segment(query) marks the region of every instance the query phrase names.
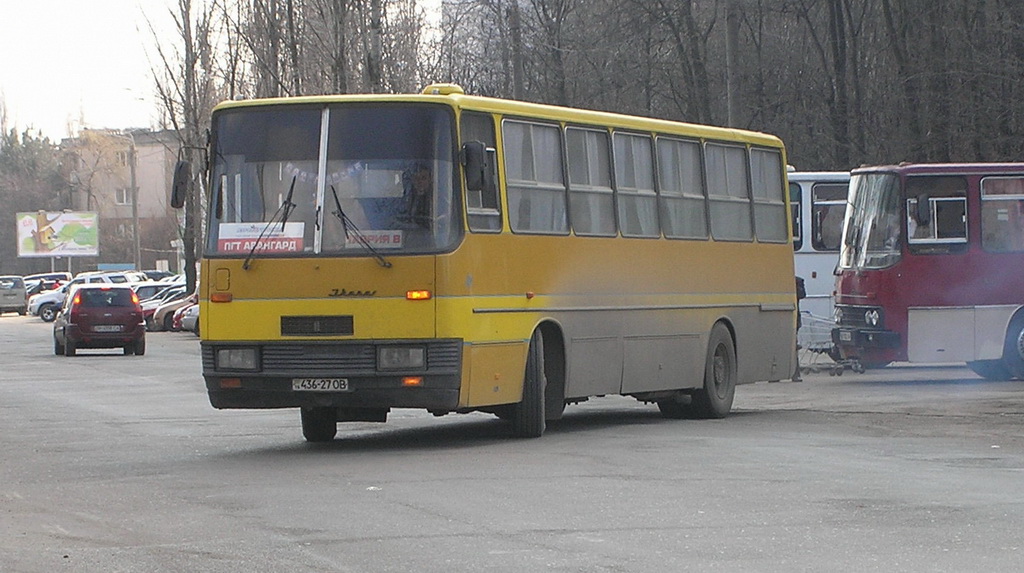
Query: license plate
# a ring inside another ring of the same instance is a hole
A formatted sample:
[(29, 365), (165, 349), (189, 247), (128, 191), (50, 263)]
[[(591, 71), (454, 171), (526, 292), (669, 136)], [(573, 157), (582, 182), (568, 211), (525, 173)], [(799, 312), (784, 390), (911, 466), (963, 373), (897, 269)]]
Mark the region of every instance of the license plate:
[(344, 378), (297, 378), (292, 380), (292, 387), (293, 391), (332, 392), (348, 391), (348, 380)]
[(839, 334), (839, 339), (844, 342), (852, 342), (852, 333), (848, 331), (840, 331)]
[(123, 327), (120, 325), (97, 325), (93, 327), (93, 332), (121, 332)]

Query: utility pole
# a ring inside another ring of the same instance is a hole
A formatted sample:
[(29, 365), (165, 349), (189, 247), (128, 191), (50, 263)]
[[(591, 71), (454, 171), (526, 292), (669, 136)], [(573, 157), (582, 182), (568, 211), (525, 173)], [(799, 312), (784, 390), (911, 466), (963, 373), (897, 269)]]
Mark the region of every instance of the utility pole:
[(134, 270), (142, 270), (141, 265), (141, 247), (139, 223), (139, 216), (138, 201), (139, 195), (137, 181), (137, 151), (133, 135), (129, 133), (127, 133), (130, 142), (129, 155), (130, 177), (130, 185), (132, 208), (133, 238), (133, 256)]

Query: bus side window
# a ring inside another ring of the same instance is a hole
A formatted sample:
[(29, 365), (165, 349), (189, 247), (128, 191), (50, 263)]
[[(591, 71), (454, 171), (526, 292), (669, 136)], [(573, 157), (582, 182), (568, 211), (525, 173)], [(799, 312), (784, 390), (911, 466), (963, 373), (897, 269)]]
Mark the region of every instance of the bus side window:
[(846, 200), (849, 185), (845, 183), (818, 183), (813, 185), (811, 192), (812, 212), (812, 244), (815, 250), (821, 251), (838, 252), (840, 246), (843, 222), (845, 216)]
[(925, 177), (909, 177), (907, 186), (906, 213), (908, 240), (911, 252), (925, 254), (936, 254), (965, 251), (967, 242), (967, 205), (966, 194), (967, 184), (965, 178), (947, 176)]
[(802, 232), (802, 225), (801, 208), (802, 204), (801, 193), (801, 186), (797, 183), (789, 183), (790, 195), (791, 222), (794, 251), (799, 251), (802, 247), (803, 243)]
[(1024, 178), (1016, 177), (987, 177), (981, 180), (981, 221), (982, 247), (988, 252), (1007, 252), (1024, 251)]
[(509, 223), (513, 232), (544, 234), (568, 234), (565, 178), (563, 173), (561, 131), (559, 127), (552, 124), (505, 120), (502, 129)]
[(501, 210), (497, 182), (496, 147), (494, 123), (491, 115), (482, 113), (464, 112), (461, 117), (461, 139), (464, 146), (471, 142), (482, 143), (483, 151), (481, 160), (485, 163), (484, 168), (490, 170), (489, 177), (482, 173), (478, 173), (488, 185), (482, 184), (473, 189), (467, 188), (465, 198), (469, 227), (474, 232), (499, 232), (501, 228)]

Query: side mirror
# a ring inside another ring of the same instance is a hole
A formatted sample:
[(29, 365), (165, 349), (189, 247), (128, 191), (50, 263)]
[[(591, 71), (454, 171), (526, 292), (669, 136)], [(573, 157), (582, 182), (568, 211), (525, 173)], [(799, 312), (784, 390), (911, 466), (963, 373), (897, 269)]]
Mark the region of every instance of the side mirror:
[(184, 206), (191, 178), (191, 164), (187, 161), (178, 161), (175, 166), (171, 190), (170, 203), (172, 208), (178, 209)]
[(931, 203), (929, 195), (925, 194), (920, 194), (916, 200), (916, 207), (914, 217), (917, 224), (923, 226), (928, 226), (931, 221)]
[(486, 191), (494, 188), (494, 177), (489, 155), (485, 144), (479, 141), (470, 141), (463, 145), (461, 161), (463, 165), (466, 179), (467, 191)]

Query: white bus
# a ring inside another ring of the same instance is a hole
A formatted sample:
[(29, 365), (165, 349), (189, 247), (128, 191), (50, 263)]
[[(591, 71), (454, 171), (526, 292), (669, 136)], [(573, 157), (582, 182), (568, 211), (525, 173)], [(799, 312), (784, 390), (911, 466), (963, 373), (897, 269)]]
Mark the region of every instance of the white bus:
[(805, 279), (806, 298), (800, 301), (801, 319), (798, 341), (802, 348), (822, 352), (831, 349), (831, 332), (835, 285), (833, 272), (838, 261), (850, 176), (849, 172), (809, 172), (789, 171), (788, 176), (792, 214), (794, 255), (796, 275)]

